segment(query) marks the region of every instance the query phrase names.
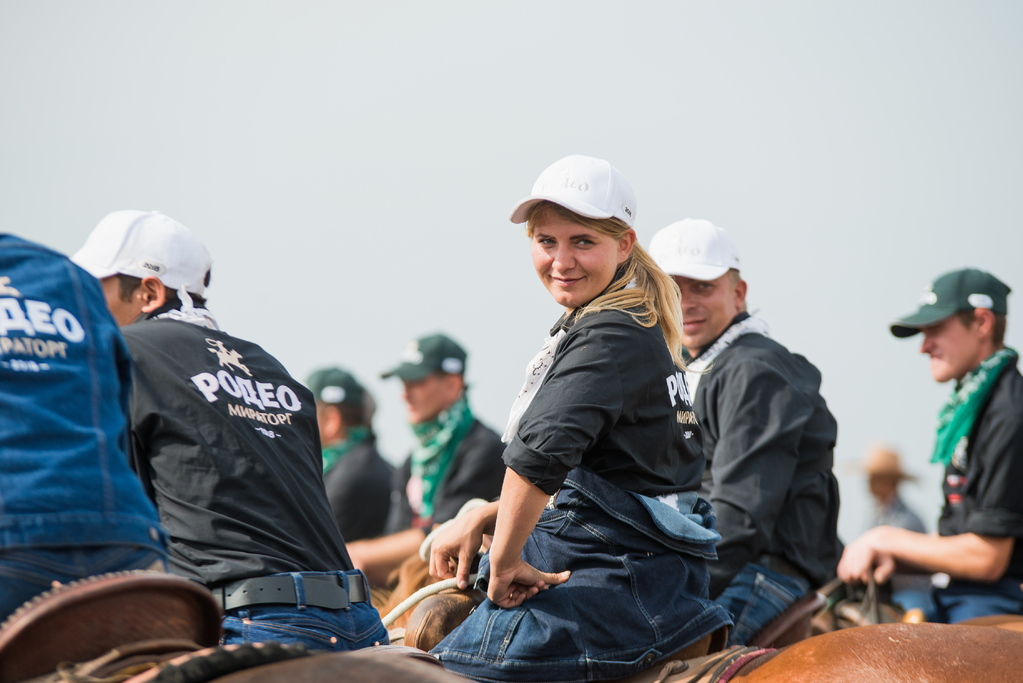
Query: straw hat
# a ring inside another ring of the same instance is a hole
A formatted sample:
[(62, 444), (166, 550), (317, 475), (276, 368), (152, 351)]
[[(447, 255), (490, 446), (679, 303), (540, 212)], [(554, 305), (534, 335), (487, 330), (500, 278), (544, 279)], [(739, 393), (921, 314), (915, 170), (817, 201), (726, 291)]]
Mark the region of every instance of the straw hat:
[(915, 481), (916, 477), (905, 472), (901, 467), (900, 458), (896, 452), (885, 446), (874, 446), (867, 453), (862, 466), (868, 476), (883, 476), (894, 477), (901, 480)]

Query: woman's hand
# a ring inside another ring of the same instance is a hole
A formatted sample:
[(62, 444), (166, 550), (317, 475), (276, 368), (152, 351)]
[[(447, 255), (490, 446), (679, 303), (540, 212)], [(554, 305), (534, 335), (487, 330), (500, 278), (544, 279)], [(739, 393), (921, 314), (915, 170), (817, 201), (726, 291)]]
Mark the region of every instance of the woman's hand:
[(499, 504), (495, 502), (476, 509), (454, 520), (448, 525), (439, 529), (433, 540), (430, 557), (430, 574), (439, 579), (455, 577), (458, 587), (464, 590), (468, 588), (468, 580), (473, 560), (482, 546), (484, 534), (492, 534)]
[(492, 563), (490, 570), (488, 598), (503, 609), (520, 606), (525, 600), (534, 596), (541, 590), (545, 590), (551, 586), (565, 583), (570, 577), (570, 572), (550, 573), (540, 571), (523, 560), (519, 560), (508, 567), (495, 567)]

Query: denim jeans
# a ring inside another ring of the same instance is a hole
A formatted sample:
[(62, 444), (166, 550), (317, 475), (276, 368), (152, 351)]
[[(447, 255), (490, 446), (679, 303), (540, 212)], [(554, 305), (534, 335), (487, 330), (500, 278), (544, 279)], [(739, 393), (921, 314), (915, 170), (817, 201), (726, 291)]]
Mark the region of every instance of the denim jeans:
[(274, 641), (287, 644), (301, 643), (312, 649), (331, 651), (354, 650), (388, 642), (388, 635), (378, 612), (367, 598), (366, 603), (353, 603), (346, 609), (328, 609), (304, 605), (303, 577), (336, 574), (342, 577), (346, 588), (349, 580), (366, 581), (361, 571), (354, 570), (347, 572), (309, 572), (277, 574), (273, 576), (292, 576), (296, 581), (296, 591), (299, 595), (299, 605), (254, 605), (227, 610), (223, 619), (223, 633), (221, 644)]
[[(709, 575), (705, 558), (667, 548), (667, 538), (656, 538), (636, 529), (639, 523), (657, 534), (651, 516), (633, 496), (619, 489), (598, 491), (603, 503), (614, 509), (614, 516), (567, 480), (552, 509), (545, 509), (521, 552), (524, 560), (544, 572), (573, 571), (569, 581), (541, 592), (516, 608), (502, 609), (487, 599), (432, 651), (447, 669), (472, 679), (494, 681), (586, 681), (623, 678), (638, 672), (728, 623), (726, 613), (708, 598)], [(489, 555), (480, 564), (480, 576), (488, 575)]]
[(1007, 577), (997, 582), (987, 583), (957, 580), (952, 580), (945, 589), (936, 589), (933, 593), (935, 610), (927, 615), (929, 621), (941, 623), (955, 623), (972, 618), (995, 615), (1023, 615), (1023, 591), (1020, 578)]
[(155, 563), (164, 561), (166, 557), (148, 548), (125, 545), (71, 547), (0, 549), (0, 622), (24, 603), (37, 595), (50, 589), (53, 581), (65, 583), (104, 573), (148, 568)]
[(731, 615), (734, 625), (729, 634), (729, 645), (745, 645), (761, 628), (809, 591), (809, 584), (805, 580), (780, 574), (753, 563), (748, 563), (736, 576), (716, 600)]

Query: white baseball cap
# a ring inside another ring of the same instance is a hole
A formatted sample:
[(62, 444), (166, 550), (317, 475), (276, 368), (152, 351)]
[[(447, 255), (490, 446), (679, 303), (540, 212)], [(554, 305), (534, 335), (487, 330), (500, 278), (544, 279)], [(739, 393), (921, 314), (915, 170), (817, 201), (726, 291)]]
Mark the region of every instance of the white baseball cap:
[(634, 192), (622, 174), (607, 161), (582, 155), (571, 155), (556, 162), (543, 171), (533, 186), (531, 194), (516, 205), (510, 216), (511, 223), (526, 223), (531, 207), (542, 201), (549, 201), (560, 205), (582, 216), (600, 219), (616, 217), (632, 227), (635, 219), (636, 201)]
[(681, 276), (703, 281), (714, 280), (733, 268), (738, 270), (740, 266), (738, 250), (726, 231), (706, 220), (688, 218), (671, 224), (657, 232), (650, 242), (649, 253), (660, 268), (670, 275)]
[(167, 287), (175, 291), (183, 286), (188, 293), (203, 295), (205, 277), (212, 264), (212, 259), (203, 244), (183, 225), (160, 213), (131, 210), (121, 210), (109, 214), (98, 223), (81, 248), (70, 259), (98, 279), (120, 274), (139, 278), (156, 277)]

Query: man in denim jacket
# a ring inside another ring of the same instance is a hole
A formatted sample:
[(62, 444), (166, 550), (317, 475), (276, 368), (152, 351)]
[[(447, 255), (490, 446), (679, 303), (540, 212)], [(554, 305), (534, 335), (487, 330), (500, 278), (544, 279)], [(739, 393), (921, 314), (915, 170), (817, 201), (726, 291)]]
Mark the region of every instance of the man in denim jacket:
[(120, 325), (134, 362), (135, 383), (131, 401), (132, 457), (138, 474), (156, 505), (169, 537), (170, 571), (207, 585), (225, 610), (223, 643), (270, 640), (303, 643), (319, 650), (349, 650), (386, 640), (387, 633), (370, 601), (363, 574), (354, 570), (330, 508), (323, 483), (321, 450), (313, 395), (260, 346), (222, 332), (204, 302), (212, 260), (202, 243), (184, 226), (156, 212), (118, 211), (104, 218), (72, 259), (101, 281), (109, 308)]
[(131, 469), (127, 456), (127, 414), (130, 383), (128, 351), (105, 305), (103, 293), (94, 279), (56, 252), (10, 235), (0, 235), (0, 621), (29, 599), (49, 588), (53, 581), (68, 582), (99, 573), (164, 566), (165, 542), (155, 511)]

